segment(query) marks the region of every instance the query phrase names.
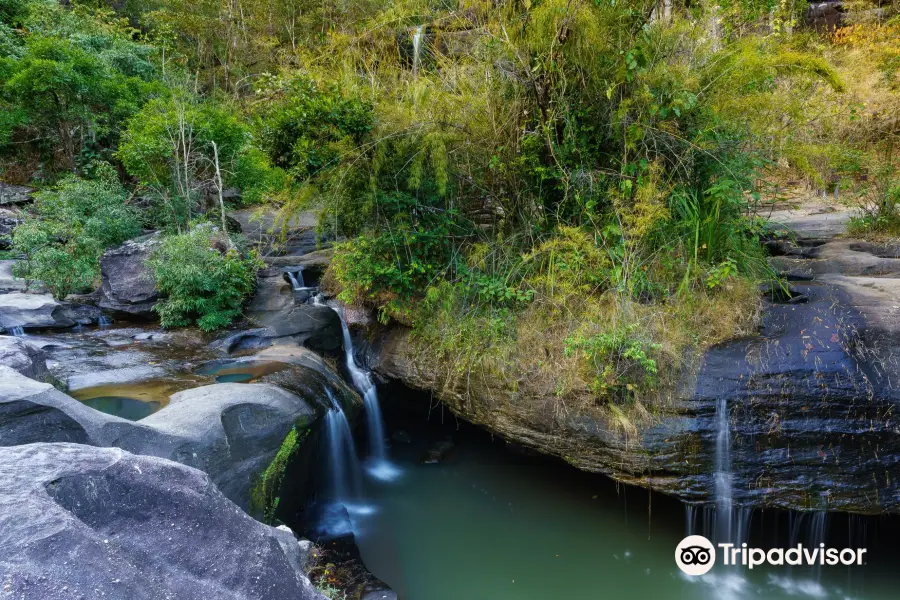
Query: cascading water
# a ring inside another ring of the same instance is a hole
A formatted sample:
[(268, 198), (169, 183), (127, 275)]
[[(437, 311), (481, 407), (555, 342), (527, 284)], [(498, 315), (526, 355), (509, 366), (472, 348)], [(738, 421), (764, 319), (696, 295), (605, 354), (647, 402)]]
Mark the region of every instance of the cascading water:
[(288, 272), (287, 274), (289, 278), (292, 285), (294, 291), (299, 291), (305, 288), (302, 270), (299, 270), (295, 272)]
[(347, 368), (355, 387), (363, 396), (366, 413), (367, 426), (370, 449), (370, 463), (367, 469), (372, 476), (385, 480), (394, 478), (397, 474), (396, 468), (388, 462), (383, 421), (377, 395), (377, 390), (368, 371), (358, 366), (355, 360), (350, 332), (342, 311), (335, 307), (332, 307), (339, 316), (342, 328), (344, 346)]
[(326, 429), (328, 448), (328, 470), (330, 477), (330, 488), (327, 493), (333, 500), (344, 503), (355, 501), (361, 496), (362, 488), (361, 473), (355, 445), (349, 423), (341, 405), (334, 397), (330, 390), (326, 390), (331, 407), (326, 416)]
[(424, 32), (424, 26), (420, 25), (414, 29), (412, 37), (413, 55), (413, 74), (416, 75), (421, 61), (421, 55)]
[(8, 327), (7, 330), (8, 334), (17, 337), (22, 337), (25, 335), (23, 327), (19, 326)]
[(110, 326), (113, 322), (108, 316), (104, 315), (100, 315), (98, 319), (98, 326), (102, 329)]
[(716, 417), (717, 433), (716, 437), (714, 488), (716, 508), (715, 535), (719, 542), (741, 543), (742, 540), (734, 539), (733, 522), (733, 510), (731, 448), (730, 421), (727, 401), (727, 397), (723, 396), (717, 400)]

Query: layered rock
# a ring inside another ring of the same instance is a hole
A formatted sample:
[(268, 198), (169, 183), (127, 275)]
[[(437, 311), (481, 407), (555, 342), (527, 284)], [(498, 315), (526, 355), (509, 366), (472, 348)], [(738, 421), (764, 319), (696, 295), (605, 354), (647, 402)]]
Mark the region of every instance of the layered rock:
[(95, 307), (75, 306), (58, 302), (50, 294), (30, 294), (15, 292), (0, 295), (0, 324), (7, 332), (17, 328), (27, 329), (64, 328), (73, 326), (79, 323), (95, 322), (100, 313)]
[(256, 522), (227, 499), (203, 472), (166, 460), (130, 454), (121, 450), (78, 445), (41, 443), (0, 449), (0, 502), (4, 507), (0, 553), (0, 587), (6, 595), (25, 600), (73, 600), (78, 598), (181, 599), (266, 600), (278, 598), (297, 600), (322, 600), (300, 568), (301, 548), (291, 534)]
[[(873, 513), (900, 512), (900, 483), (893, 474), (900, 464), (900, 424), (895, 417), (900, 365), (900, 249), (837, 238), (850, 215), (827, 206), (778, 214), (781, 223), (798, 234), (798, 240), (774, 242), (773, 266), (793, 280), (789, 289), (774, 288), (766, 298), (759, 335), (713, 347), (703, 356), (697, 374), (684, 373), (683, 390), (671, 401), (655, 408), (652, 422), (629, 436), (609, 422), (572, 411), (559, 414), (553, 394), (527, 378), (489, 372), (457, 374), (432, 367), (418, 356), (406, 330), (394, 329), (380, 334), (367, 359), (379, 374), (431, 392), (457, 414), (512, 441), (561, 458), (577, 467), (700, 502), (715, 500), (715, 472), (726, 457), (735, 504)], [(730, 441), (723, 450), (717, 443), (725, 427)]]

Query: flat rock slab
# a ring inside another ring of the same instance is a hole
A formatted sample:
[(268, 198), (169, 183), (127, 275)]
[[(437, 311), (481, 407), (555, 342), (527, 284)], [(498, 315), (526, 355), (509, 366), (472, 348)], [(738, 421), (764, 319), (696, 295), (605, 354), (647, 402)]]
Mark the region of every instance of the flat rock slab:
[(74, 326), (75, 322), (64, 318), (58, 318), (58, 313), (63, 306), (50, 295), (40, 294), (9, 293), (0, 295), (0, 325), (8, 330), (17, 327), (26, 328), (45, 328)]
[(762, 215), (768, 218), (770, 222), (780, 225), (794, 233), (799, 239), (810, 239), (831, 238), (846, 232), (847, 225), (853, 213), (849, 208), (838, 204), (833, 204), (817, 200), (804, 202), (796, 206), (771, 211)]
[(26, 600), (127, 599), (132, 600), (289, 600), (323, 600), (300, 569), (300, 546), (291, 534), (259, 523), (231, 503), (202, 472), (161, 458), (133, 455), (119, 449), (42, 443), (0, 449), (0, 504), (5, 508), (0, 516), (0, 589), (5, 597)]

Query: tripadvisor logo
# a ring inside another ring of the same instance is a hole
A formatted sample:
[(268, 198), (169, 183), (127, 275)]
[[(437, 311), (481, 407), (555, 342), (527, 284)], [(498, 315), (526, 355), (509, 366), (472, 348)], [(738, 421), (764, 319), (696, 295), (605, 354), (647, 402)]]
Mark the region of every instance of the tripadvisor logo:
[[(863, 548), (854, 549), (848, 548), (841, 549), (827, 548), (821, 543), (818, 547), (806, 548), (801, 544), (787, 549), (781, 548), (774, 548), (767, 551), (759, 548), (753, 548), (744, 543), (739, 546), (731, 543), (718, 543), (721, 554), (722, 564), (728, 566), (745, 566), (751, 569), (759, 565), (788, 566), (845, 565), (863, 565), (863, 555), (868, 551)], [(706, 538), (697, 534), (684, 538), (678, 545), (675, 552), (676, 565), (687, 575), (696, 576), (705, 574), (713, 567), (717, 559), (715, 546)]]

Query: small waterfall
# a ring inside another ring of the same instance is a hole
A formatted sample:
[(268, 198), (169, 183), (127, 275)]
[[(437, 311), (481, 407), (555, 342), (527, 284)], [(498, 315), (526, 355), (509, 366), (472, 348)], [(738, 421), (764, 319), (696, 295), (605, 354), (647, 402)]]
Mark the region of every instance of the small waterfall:
[(377, 395), (377, 389), (372, 381), (370, 372), (358, 366), (355, 360), (350, 332), (342, 311), (335, 307), (332, 307), (339, 316), (342, 328), (347, 369), (351, 376), (354, 386), (363, 396), (366, 415), (370, 449), (370, 456), (371, 464), (369, 470), (370, 474), (380, 479), (393, 479), (397, 474), (396, 469), (388, 462), (383, 421)]
[(98, 320), (98, 326), (102, 329), (110, 326), (114, 322), (107, 316), (101, 314)]
[(305, 287), (302, 271), (302, 269), (295, 272), (288, 272), (287, 274), (289, 278), (292, 285), (294, 291), (302, 291)]
[(415, 28), (412, 35), (413, 57), (413, 75), (417, 75), (421, 59), (422, 46), (425, 27), (421, 25)]
[(24, 330), (22, 326), (7, 327), (7, 334), (17, 337), (22, 337), (25, 335)]
[(743, 540), (734, 539), (733, 520), (733, 500), (731, 452), (730, 416), (728, 410), (727, 397), (723, 396), (717, 400), (716, 417), (717, 431), (715, 453), (715, 493), (716, 513), (715, 534), (719, 542), (741, 543)]
[(331, 407), (326, 416), (326, 431), (328, 447), (328, 469), (330, 477), (329, 495), (338, 502), (346, 502), (358, 499), (362, 491), (361, 473), (355, 445), (349, 423), (341, 405), (334, 397), (330, 390), (326, 390)]

